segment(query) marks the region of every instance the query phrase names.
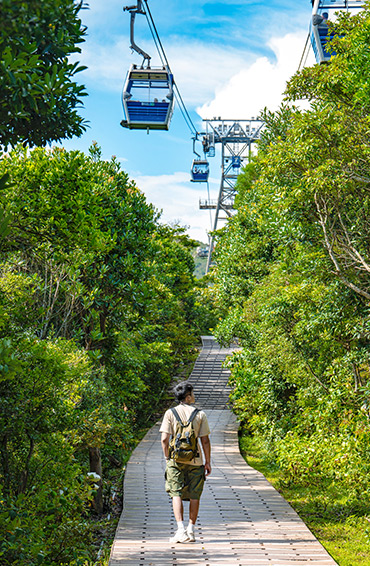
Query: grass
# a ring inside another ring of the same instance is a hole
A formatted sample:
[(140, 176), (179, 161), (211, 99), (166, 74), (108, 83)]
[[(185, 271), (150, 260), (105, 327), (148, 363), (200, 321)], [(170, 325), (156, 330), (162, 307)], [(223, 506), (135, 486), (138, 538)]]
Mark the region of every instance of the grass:
[(247, 463), (252, 467), (261, 472), (292, 506), (321, 543), (340, 566), (370, 566), (370, 512), (370, 503), (361, 506), (352, 504), (335, 486), (308, 486), (286, 485), (281, 471), (271, 458), (271, 454), (264, 447), (262, 442), (250, 436), (242, 435), (240, 439), (240, 450)]

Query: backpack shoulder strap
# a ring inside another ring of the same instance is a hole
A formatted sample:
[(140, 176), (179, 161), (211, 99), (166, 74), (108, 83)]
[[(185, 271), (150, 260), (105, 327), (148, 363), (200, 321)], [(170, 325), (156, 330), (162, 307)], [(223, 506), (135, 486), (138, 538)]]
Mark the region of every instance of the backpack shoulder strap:
[(183, 423), (179, 416), (179, 415), (175, 408), (171, 408), (171, 410), (177, 421), (183, 426)]
[(200, 410), (197, 408), (196, 407), (190, 416), (188, 422), (188, 424), (192, 423), (193, 420)]
[(195, 417), (198, 413), (200, 410), (197, 408), (194, 409), (189, 418), (186, 424), (187, 425), (184, 425), (184, 424), (179, 416), (179, 415), (176, 409), (175, 408), (171, 408), (171, 410), (177, 421), (183, 426), (186, 426), (192, 423)]

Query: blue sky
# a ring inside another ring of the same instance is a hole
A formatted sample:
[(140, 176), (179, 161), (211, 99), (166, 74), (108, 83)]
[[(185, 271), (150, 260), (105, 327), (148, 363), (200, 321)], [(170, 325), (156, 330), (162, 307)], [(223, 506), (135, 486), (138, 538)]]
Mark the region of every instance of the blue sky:
[[(201, 119), (216, 116), (235, 119), (247, 119), (257, 115), (265, 106), (275, 110), (281, 101), (285, 82), (297, 70), (307, 36), (311, 9), (310, 0), (229, 1), (217, 2), (196, 0), (149, 0), (149, 5), (176, 81), (191, 117), (198, 129), (202, 129)], [(82, 137), (66, 141), (62, 145), (68, 149), (79, 149), (86, 152), (93, 141), (97, 141), (106, 159), (114, 155), (120, 160), (123, 169), (135, 180), (150, 202), (163, 211), (163, 222), (177, 221), (189, 227), (188, 231), (191, 236), (206, 242), (210, 223), (209, 213), (198, 209), (199, 198), (206, 198), (206, 184), (190, 182), (189, 170), (193, 158), (191, 134), (178, 108), (175, 110), (170, 130), (165, 132), (130, 131), (119, 126), (122, 118), (121, 93), (127, 71), (131, 63), (141, 63), (141, 57), (129, 50), (129, 13), (123, 12), (124, 0), (90, 0), (89, 8), (80, 12), (83, 22), (89, 30), (78, 59), (89, 68), (79, 75), (79, 81), (86, 85), (89, 96), (85, 98), (82, 114), (90, 123), (90, 127)], [(157, 63), (156, 51), (144, 16), (136, 16), (135, 41), (152, 56), (152, 65)], [(216, 197), (220, 179), (220, 161), (217, 155), (211, 161), (210, 185), (211, 197)], [(312, 53), (307, 63), (313, 63)]]

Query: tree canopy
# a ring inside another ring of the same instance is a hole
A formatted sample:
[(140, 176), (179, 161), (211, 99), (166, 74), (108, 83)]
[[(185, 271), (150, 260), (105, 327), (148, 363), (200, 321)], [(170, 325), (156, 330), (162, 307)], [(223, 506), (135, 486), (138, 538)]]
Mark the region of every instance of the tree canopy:
[(74, 82), (75, 75), (85, 68), (70, 60), (70, 56), (81, 51), (79, 45), (83, 41), (86, 32), (78, 15), (84, 3), (73, 0), (30, 0), (26, 2), (20, 1), (2, 0), (1, 5), (0, 32), (0, 145), (4, 147), (13, 146), (20, 142), (32, 146), (81, 135), (86, 128), (84, 121), (78, 114), (78, 109), (86, 93), (84, 87)]
[(1, 564), (83, 564), (93, 551), (87, 514), (92, 509), (102, 512), (110, 484), (103, 480), (112, 462), (121, 462), (132, 448), (135, 435), (157, 413), (175, 372), (180, 371), (190, 356), (200, 329), (197, 317), (208, 310), (194, 284), (192, 249), (196, 245), (180, 226), (166, 226), (159, 223), (159, 215), (115, 160), (102, 161), (100, 149), (94, 144), (88, 156), (76, 151), (37, 148), (30, 151), (19, 146), (0, 160), (0, 176), (9, 176), (0, 193), (3, 227), (0, 245), (0, 553)]
[[(370, 434), (369, 392), (370, 380), (370, 311), (369, 155), (370, 92), (368, 86), (368, 52), (370, 12), (368, 7), (355, 17), (341, 16), (333, 29), (337, 34), (331, 44), (337, 54), (328, 65), (315, 65), (296, 74), (287, 85), (285, 104), (276, 112), (264, 111), (265, 128), (256, 158), (247, 166), (238, 180), (237, 214), (219, 236), (214, 282), (218, 303), (227, 307), (227, 315), (217, 328), (218, 338), (226, 342), (239, 337), (242, 348), (231, 361), (235, 406), (248, 430), (261, 435), (285, 474), (286, 480), (309, 486), (313, 482), (339, 487), (346, 502), (346, 516), (359, 511), (364, 504), (370, 488), (369, 479), (370, 462), (368, 450)], [(310, 102), (308, 110), (299, 103), (303, 98)]]

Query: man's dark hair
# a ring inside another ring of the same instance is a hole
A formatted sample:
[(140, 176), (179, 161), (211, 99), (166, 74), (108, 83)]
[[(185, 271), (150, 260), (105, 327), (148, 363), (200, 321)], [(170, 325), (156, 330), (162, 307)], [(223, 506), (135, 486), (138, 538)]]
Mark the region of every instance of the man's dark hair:
[(184, 401), (187, 396), (193, 392), (193, 387), (190, 382), (186, 381), (178, 384), (173, 388), (173, 393), (177, 401), (182, 402), (180, 401)]

